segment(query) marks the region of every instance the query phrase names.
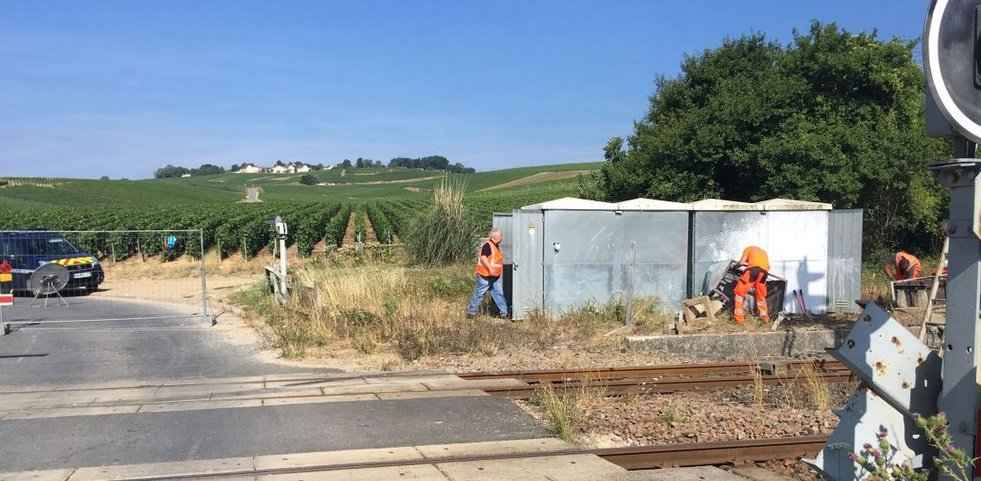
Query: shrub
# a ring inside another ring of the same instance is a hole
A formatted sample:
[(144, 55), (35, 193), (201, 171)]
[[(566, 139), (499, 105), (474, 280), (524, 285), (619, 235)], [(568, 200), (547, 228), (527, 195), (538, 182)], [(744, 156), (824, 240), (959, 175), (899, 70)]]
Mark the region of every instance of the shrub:
[(318, 179), (314, 176), (309, 174), (305, 174), (299, 178), (299, 183), (305, 185), (315, 185), (319, 183)]

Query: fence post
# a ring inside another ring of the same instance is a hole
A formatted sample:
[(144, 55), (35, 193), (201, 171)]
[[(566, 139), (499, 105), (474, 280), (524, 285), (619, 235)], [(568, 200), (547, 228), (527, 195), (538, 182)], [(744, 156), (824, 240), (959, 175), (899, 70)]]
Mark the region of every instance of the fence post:
[(316, 280), (314, 283), (315, 295), (315, 305), (318, 310), (323, 308), (324, 303), (323, 298), (321, 287), (322, 285), (320, 280)]
[[(199, 230), (201, 272), (202, 303), (203, 315), (205, 318), (209, 318), (208, 300), (206, 278), (206, 266), (203, 234), (203, 230)], [(211, 318), (211, 325), (215, 325), (217, 320), (216, 318)]]
[(248, 261), (248, 254), (246, 241), (243, 237), (242, 242), (242, 248), (243, 256), (246, 261)]
[(220, 236), (219, 238), (216, 238), (217, 244), (217, 249), (218, 261), (220, 264), (222, 260), (221, 241)]

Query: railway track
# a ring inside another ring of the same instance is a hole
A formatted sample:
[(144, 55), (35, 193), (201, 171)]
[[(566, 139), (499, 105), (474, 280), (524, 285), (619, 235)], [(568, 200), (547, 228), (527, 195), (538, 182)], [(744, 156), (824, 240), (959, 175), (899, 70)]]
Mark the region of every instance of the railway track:
[(788, 361), (781, 363), (731, 363), (699, 365), (639, 366), (635, 367), (559, 370), (515, 371), (484, 373), (457, 373), (459, 377), (470, 380), (517, 379), (529, 384), (524, 388), (508, 387), (483, 389), (490, 395), (515, 399), (527, 399), (543, 386), (548, 385), (557, 390), (577, 389), (594, 387), (604, 389), (607, 395), (670, 393), (682, 391), (707, 390), (737, 387), (761, 383), (765, 385), (783, 384), (804, 378), (804, 369), (810, 366), (815, 377), (826, 383), (840, 383), (852, 380), (852, 375), (840, 362), (831, 360), (813, 361)]
[(140, 476), (139, 481), (155, 481), (239, 479), (243, 476), (256, 477), (271, 475), (300, 474), (404, 466), (526, 459), (579, 455), (594, 455), (628, 470), (632, 470), (729, 465), (798, 458), (802, 456), (814, 456), (822, 449), (829, 437), (822, 435), (801, 437), (745, 440), (597, 449), (571, 449), (555, 451), (523, 453), (465, 456), (452, 456), (404, 460), (343, 463), (327, 465), (314, 465), (206, 473), (157, 476)]

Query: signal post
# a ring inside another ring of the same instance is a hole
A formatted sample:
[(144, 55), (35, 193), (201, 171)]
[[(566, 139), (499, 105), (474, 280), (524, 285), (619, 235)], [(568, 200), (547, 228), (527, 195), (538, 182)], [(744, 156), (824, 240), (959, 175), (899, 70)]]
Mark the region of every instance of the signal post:
[[(978, 326), (981, 303), (981, 189), (981, 159), (976, 158), (977, 143), (981, 142), (981, 0), (932, 0), (926, 19), (923, 36), (923, 63), (928, 87), (927, 98), (927, 131), (931, 136), (953, 138), (954, 159), (929, 165), (931, 172), (945, 186), (951, 189), (950, 216), (946, 234), (950, 237), (949, 264), (947, 287), (947, 312), (942, 346), (943, 360), (941, 393), (936, 406), (946, 414), (954, 444), (972, 458), (978, 455), (978, 410), (981, 405), (981, 388), (978, 370), (978, 351), (981, 346), (981, 330)], [(972, 473), (965, 473), (968, 479), (981, 477), (981, 466), (976, 464)], [(956, 479), (942, 473), (940, 480)]]

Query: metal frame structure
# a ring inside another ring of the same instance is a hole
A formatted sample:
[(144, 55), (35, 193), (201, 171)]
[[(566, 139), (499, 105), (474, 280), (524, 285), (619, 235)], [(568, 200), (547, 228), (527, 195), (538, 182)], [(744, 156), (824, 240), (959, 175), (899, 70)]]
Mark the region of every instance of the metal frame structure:
[(140, 316), (136, 318), (115, 316), (111, 318), (65, 319), (45, 319), (41, 321), (34, 319), (26, 321), (5, 318), (0, 329), (0, 334), (7, 334), (16, 326), (26, 326), (40, 323), (49, 324), (108, 322), (137, 319), (146, 320), (161, 320), (194, 317), (200, 317), (211, 325), (216, 324), (216, 318), (210, 311), (208, 302), (206, 269), (204, 243), (204, 232), (200, 229), (175, 229), (173, 230), (53, 230), (47, 231), (65, 235), (82, 235), (157, 234), (165, 235), (180, 234), (196, 238), (198, 245), (197, 251), (200, 261), (201, 312), (190, 315), (185, 314)]

